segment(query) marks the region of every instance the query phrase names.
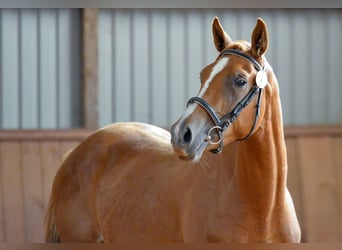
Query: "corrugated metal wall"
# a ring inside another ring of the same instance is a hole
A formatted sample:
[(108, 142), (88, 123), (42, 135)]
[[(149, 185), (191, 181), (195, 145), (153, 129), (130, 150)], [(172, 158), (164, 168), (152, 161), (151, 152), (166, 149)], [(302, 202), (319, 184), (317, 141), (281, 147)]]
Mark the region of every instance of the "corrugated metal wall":
[(113, 121), (123, 121), (134, 120), (148, 122), (167, 127), (180, 116), (184, 109), (187, 99), (197, 93), (199, 86), (199, 73), (201, 68), (212, 61), (217, 54), (212, 43), (211, 32), (211, 21), (214, 16), (219, 16), (223, 25), (232, 38), (249, 40), (257, 18), (261, 17), (268, 23), (270, 39), (270, 47), (267, 57), (277, 74), (280, 85), (285, 125), (328, 124), (342, 123), (342, 72), (341, 68), (342, 48), (342, 10), (276, 10), (272, 9), (264, 10), (253, 9), (247, 10), (226, 9), (222, 10), (177, 10), (163, 9), (161, 10), (101, 10), (99, 20), (99, 56), (100, 70), (99, 74), (100, 86), (100, 124), (104, 125)]
[(69, 128), (79, 126), (79, 86), (80, 82), (79, 55), (80, 38), (79, 31), (79, 11), (66, 9), (0, 9), (0, 128), (13, 129), (44, 129)]
[[(268, 24), (270, 36), (270, 48), (267, 57), (279, 78), (285, 125), (335, 124), (342, 123), (342, 72), (341, 68), (342, 48), (342, 9), (318, 10), (314, 9), (302, 10), (253, 9), (249, 10), (225, 9), (220, 10), (192, 9), (118, 9), (114, 10), (102, 9), (99, 14), (99, 106), (100, 126), (113, 122), (134, 120), (151, 123), (168, 128), (184, 110), (187, 99), (191, 96), (196, 95), (199, 87), (199, 73), (202, 67), (211, 62), (217, 54), (212, 44), (211, 31), (211, 21), (214, 16), (219, 16), (223, 25), (232, 38), (249, 40), (257, 17), (262, 17)], [(80, 24), (80, 11), (75, 9), (24, 9), (20, 10), (1, 9), (0, 17), (0, 128), (13, 129), (25, 129), (74, 128), (80, 125)]]

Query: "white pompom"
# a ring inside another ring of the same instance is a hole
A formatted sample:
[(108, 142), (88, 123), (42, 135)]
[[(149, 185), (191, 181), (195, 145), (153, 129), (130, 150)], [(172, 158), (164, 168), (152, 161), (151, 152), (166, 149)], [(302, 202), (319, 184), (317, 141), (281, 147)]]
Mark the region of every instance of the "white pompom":
[(266, 71), (262, 70), (258, 72), (256, 76), (256, 83), (259, 88), (264, 88), (266, 85), (268, 81)]

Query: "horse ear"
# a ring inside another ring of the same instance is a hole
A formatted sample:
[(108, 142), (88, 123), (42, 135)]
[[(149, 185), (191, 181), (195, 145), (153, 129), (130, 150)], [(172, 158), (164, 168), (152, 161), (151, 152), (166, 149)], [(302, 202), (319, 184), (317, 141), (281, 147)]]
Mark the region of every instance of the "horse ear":
[(251, 39), (252, 45), (251, 51), (255, 57), (260, 57), (264, 54), (265, 54), (268, 48), (268, 34), (267, 27), (264, 21), (260, 18), (258, 18), (257, 21), (256, 25), (253, 31)]
[(232, 42), (231, 38), (228, 35), (224, 30), (222, 26), (219, 21), (218, 17), (216, 17), (213, 19), (212, 26), (212, 31), (213, 39), (215, 46), (218, 51), (219, 52), (223, 51), (228, 44)]

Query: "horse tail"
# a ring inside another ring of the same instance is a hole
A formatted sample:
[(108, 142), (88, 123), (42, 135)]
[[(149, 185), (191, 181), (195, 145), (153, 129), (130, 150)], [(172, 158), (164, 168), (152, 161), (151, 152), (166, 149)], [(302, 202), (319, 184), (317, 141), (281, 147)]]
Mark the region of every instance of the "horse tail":
[(54, 213), (54, 204), (51, 196), (49, 203), (48, 208), (45, 219), (46, 230), (45, 235), (45, 242), (50, 243), (60, 243), (60, 237), (59, 237), (55, 222)]

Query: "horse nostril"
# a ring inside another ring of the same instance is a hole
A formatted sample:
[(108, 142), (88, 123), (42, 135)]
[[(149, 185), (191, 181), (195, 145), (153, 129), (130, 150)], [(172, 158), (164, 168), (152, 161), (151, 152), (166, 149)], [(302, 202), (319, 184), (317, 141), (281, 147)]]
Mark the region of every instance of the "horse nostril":
[(191, 131), (189, 127), (188, 126), (185, 130), (185, 132), (183, 136), (183, 142), (188, 144), (189, 143), (190, 143), (192, 139), (192, 135)]

